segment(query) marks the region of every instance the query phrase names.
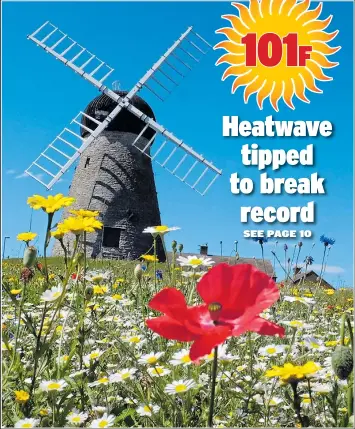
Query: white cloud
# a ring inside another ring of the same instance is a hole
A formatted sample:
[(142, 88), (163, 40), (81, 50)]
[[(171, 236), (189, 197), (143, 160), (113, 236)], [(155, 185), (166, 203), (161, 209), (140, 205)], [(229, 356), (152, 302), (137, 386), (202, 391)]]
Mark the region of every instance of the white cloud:
[[(29, 178), (30, 176), (24, 172), (24, 173), (21, 174), (16, 176), (15, 179), (22, 179)], [(39, 180), (43, 180), (42, 179), (44, 175), (42, 174), (37, 174), (36, 176)]]
[[(327, 265), (325, 268), (324, 272), (330, 274), (337, 274), (344, 273), (345, 271), (342, 267), (338, 266)], [(309, 266), (308, 266), (307, 270), (312, 270), (318, 273), (320, 273), (322, 266), (321, 264), (313, 264)], [(303, 263), (303, 267), (305, 266)]]
[(16, 173), (16, 170), (12, 169), (7, 169), (5, 173), (8, 175), (12, 175)]
[(16, 176), (15, 178), (18, 179), (28, 178), (29, 177), (26, 173), (22, 173), (22, 174)]

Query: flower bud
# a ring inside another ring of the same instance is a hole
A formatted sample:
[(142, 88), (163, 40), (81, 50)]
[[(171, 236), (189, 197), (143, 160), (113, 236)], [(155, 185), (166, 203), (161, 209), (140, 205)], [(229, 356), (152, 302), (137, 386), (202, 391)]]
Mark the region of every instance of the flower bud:
[(142, 279), (143, 271), (141, 264), (137, 264), (134, 270), (134, 275), (136, 279), (140, 281)]
[(75, 256), (75, 257), (73, 262), (76, 267), (76, 265), (80, 265), (82, 266), (84, 262), (84, 254), (85, 253), (81, 252), (79, 253)]
[(25, 250), (23, 258), (23, 266), (29, 268), (33, 267), (35, 265), (37, 254), (37, 250), (34, 246), (30, 246), (25, 249)]
[(89, 301), (93, 295), (93, 287), (91, 286), (87, 286), (85, 290), (85, 300)]
[(181, 253), (183, 250), (183, 244), (179, 244), (178, 247), (178, 251)]
[(340, 380), (346, 380), (352, 372), (353, 368), (353, 356), (351, 351), (349, 347), (343, 346), (337, 346), (334, 351), (331, 358), (333, 370)]
[(176, 240), (173, 240), (171, 246), (172, 246), (172, 250), (175, 252), (177, 248), (177, 244)]

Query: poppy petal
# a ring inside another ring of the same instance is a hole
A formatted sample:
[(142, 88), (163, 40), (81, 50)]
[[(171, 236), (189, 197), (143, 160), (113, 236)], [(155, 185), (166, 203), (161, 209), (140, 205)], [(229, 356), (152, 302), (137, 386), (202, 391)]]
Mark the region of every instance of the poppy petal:
[(247, 324), (244, 325), (243, 331), (239, 328), (233, 330), (233, 335), (238, 336), (248, 331), (256, 332), (261, 335), (276, 336), (284, 337), (285, 333), (285, 329), (282, 327), (274, 323), (260, 317), (256, 317), (251, 321)]
[(192, 361), (195, 361), (202, 357), (207, 355), (211, 352), (213, 348), (223, 343), (232, 333), (230, 327), (219, 326), (212, 331), (205, 335), (201, 336), (195, 340), (190, 350), (189, 356)]
[(146, 320), (146, 323), (149, 328), (161, 336), (167, 339), (180, 341), (187, 342), (195, 340), (198, 336), (192, 333), (182, 324), (181, 324), (176, 320), (168, 316), (161, 316), (156, 318)]
[(174, 288), (164, 288), (153, 297), (149, 303), (150, 308), (163, 313), (171, 317), (178, 319), (182, 318), (182, 317), (187, 309), (187, 306), (185, 298), (182, 292)]
[(230, 320), (237, 319), (248, 312), (247, 322), (248, 321), (259, 315), (262, 311), (271, 306), (279, 297), (279, 291), (273, 280), (265, 273), (259, 270), (254, 266), (250, 264), (240, 264), (232, 266), (225, 264), (219, 264), (202, 277), (197, 286), (198, 292), (207, 305), (214, 303), (218, 303), (222, 306), (220, 318), (226, 320)]

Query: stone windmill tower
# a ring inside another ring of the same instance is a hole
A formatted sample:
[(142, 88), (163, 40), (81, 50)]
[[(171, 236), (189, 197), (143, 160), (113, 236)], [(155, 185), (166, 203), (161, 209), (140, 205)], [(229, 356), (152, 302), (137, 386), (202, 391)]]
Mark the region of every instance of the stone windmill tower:
[[(152, 236), (141, 233), (146, 226), (160, 225), (161, 221), (151, 160), (155, 161), (203, 196), (222, 172), (157, 122), (151, 107), (136, 94), (144, 87), (160, 99), (164, 97), (157, 88), (165, 94), (171, 92), (171, 87), (177, 84), (177, 78), (184, 75), (181, 66), (191, 70), (191, 59), (196, 62), (198, 54), (205, 53), (201, 46), (210, 46), (203, 38), (189, 28), (145, 74), (130, 91), (113, 91), (102, 83), (114, 70), (47, 21), (33, 33), (28, 38), (58, 59), (100, 90), (103, 94), (96, 98), (74, 118), (27, 169), (26, 173), (50, 189), (72, 165), (75, 161), (79, 160), (69, 192), (76, 200), (75, 207), (99, 211), (104, 226), (103, 231), (87, 235), (87, 252), (90, 257), (104, 257), (122, 259), (135, 259), (149, 250), (152, 244)], [(158, 256), (160, 260), (166, 259), (160, 242), (158, 245)], [(61, 247), (55, 246), (52, 253), (61, 254)], [(64, 217), (68, 216), (70, 210), (64, 210)], [(195, 50), (193, 54), (189, 51), (191, 47)]]
[[(152, 245), (152, 237), (148, 234), (142, 234), (144, 228), (151, 225), (160, 225), (161, 221), (151, 159), (136, 149), (132, 144), (134, 140), (141, 132), (145, 124), (127, 110), (122, 110), (90, 145), (81, 156), (71, 185), (69, 195), (75, 198), (76, 202), (72, 208), (85, 208), (99, 211), (104, 228), (97, 232), (87, 235), (87, 248), (88, 256), (95, 257), (106, 257), (122, 259), (136, 259), (147, 251)], [(103, 94), (92, 101), (84, 111), (90, 116), (101, 121), (113, 110), (116, 104), (111, 98)], [(154, 119), (154, 115), (148, 104), (136, 95), (131, 101), (132, 105)], [(81, 134), (84, 139), (89, 133), (85, 128), (95, 129), (95, 123), (83, 115)], [(152, 130), (148, 129), (141, 135), (141, 142), (146, 144), (155, 135)], [(165, 261), (165, 255), (160, 240), (157, 247), (159, 261)], [(63, 254), (61, 246), (56, 242), (53, 249), (53, 255)], [(115, 91), (121, 97), (126, 96), (127, 92)], [(67, 208), (62, 215), (66, 217), (70, 214)]]

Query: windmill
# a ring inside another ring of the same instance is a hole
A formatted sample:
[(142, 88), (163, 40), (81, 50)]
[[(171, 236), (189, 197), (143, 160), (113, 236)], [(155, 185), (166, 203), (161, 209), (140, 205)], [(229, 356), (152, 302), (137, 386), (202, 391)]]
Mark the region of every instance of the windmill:
[[(96, 87), (103, 94), (94, 99), (85, 109), (77, 114), (25, 171), (30, 176), (50, 190), (67, 170), (78, 160), (69, 194), (76, 198), (76, 207), (99, 210), (104, 227), (102, 231), (87, 235), (88, 256), (136, 259), (151, 247), (151, 236), (141, 233), (145, 227), (161, 223), (152, 165), (153, 160), (201, 195), (205, 194), (222, 172), (212, 164), (156, 121), (151, 107), (137, 95), (144, 87), (162, 101), (192, 68), (192, 63), (198, 62), (211, 45), (189, 27), (129, 91), (121, 91), (117, 80), (112, 90), (103, 83), (112, 73), (112, 68), (48, 21), (31, 34), (28, 38)], [(162, 248), (158, 245), (160, 260), (166, 259)], [(54, 245), (53, 254), (61, 254), (61, 248)], [(68, 209), (62, 216), (68, 216)]]

